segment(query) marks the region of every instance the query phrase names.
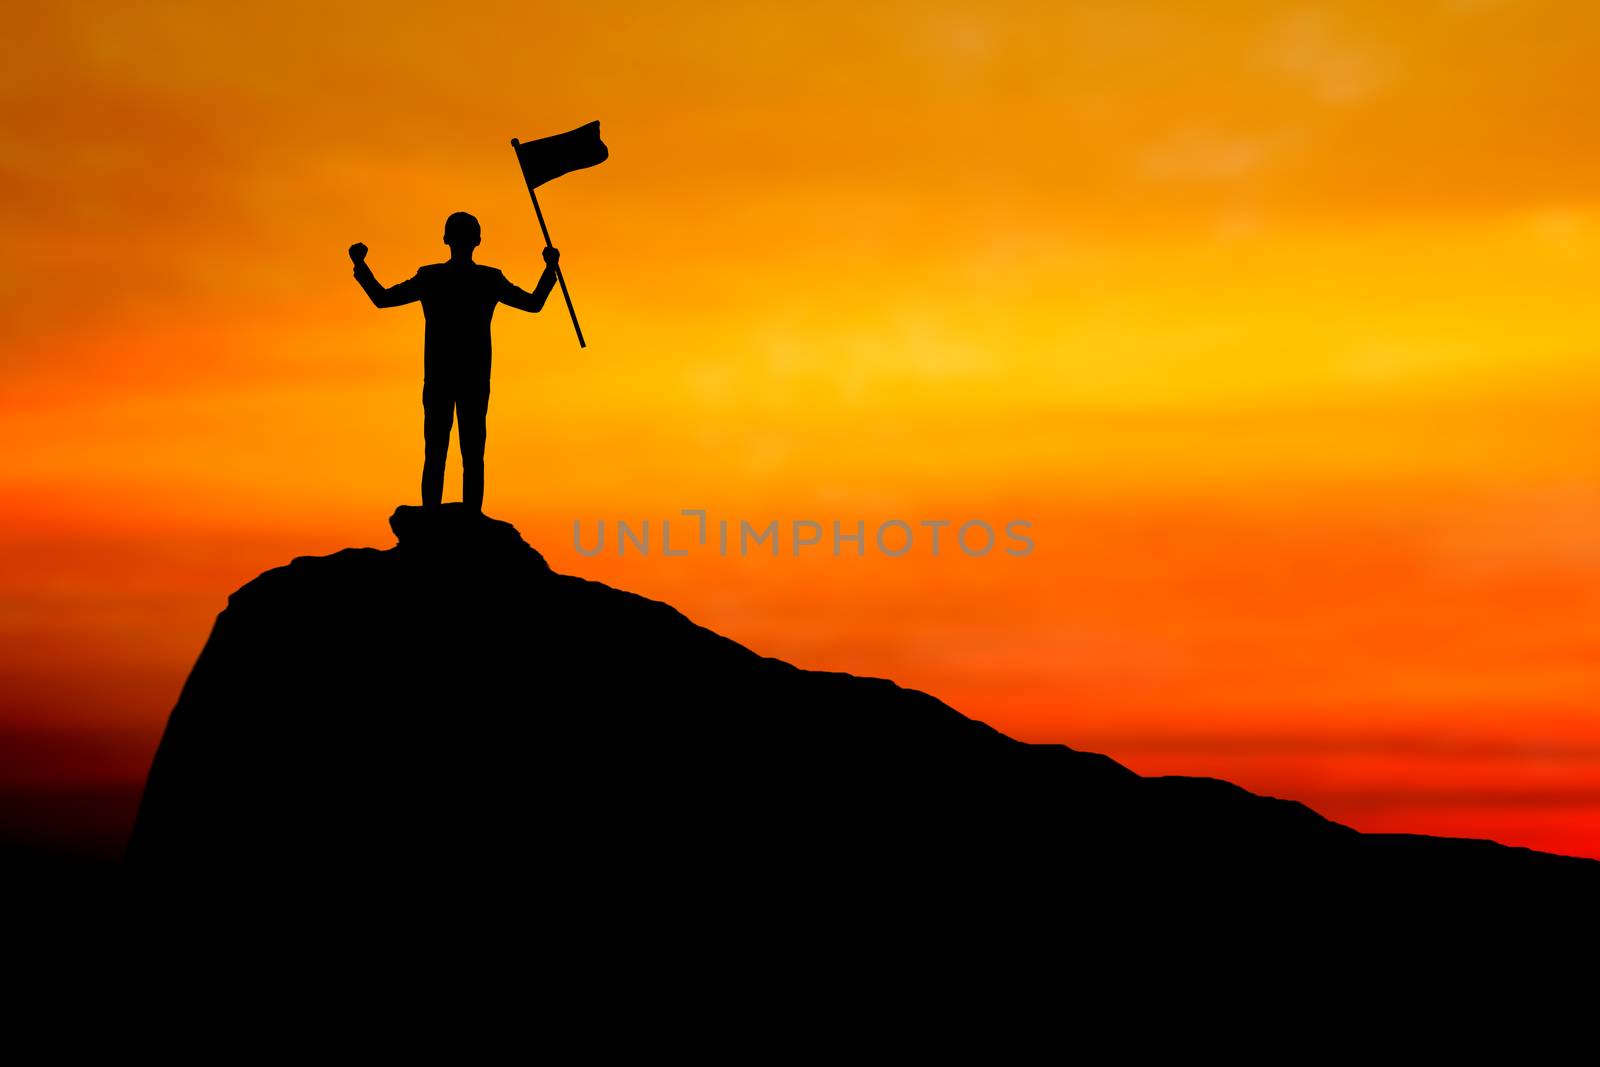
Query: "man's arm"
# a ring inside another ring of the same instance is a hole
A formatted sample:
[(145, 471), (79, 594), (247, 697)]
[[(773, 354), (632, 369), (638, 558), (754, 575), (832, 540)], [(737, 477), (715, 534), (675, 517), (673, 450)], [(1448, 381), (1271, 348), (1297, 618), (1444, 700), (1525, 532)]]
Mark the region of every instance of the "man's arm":
[(381, 308), (400, 306), (420, 299), (420, 284), (417, 276), (387, 289), (379, 283), (365, 260), (367, 248), (364, 244), (358, 243), (351, 246), (349, 251), (354, 268), (354, 276), (375, 306)]
[(543, 252), (546, 266), (535, 288), (531, 293), (506, 280), (499, 298), (500, 302), (527, 312), (537, 312), (541, 310), (557, 281), (557, 270), (556, 265), (559, 258), (559, 251), (552, 247), (546, 247)]

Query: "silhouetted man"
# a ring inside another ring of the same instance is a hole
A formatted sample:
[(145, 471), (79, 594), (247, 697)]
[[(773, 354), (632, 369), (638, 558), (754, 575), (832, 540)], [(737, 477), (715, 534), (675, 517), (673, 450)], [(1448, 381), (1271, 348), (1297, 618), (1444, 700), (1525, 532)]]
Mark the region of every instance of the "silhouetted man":
[(421, 300), (425, 319), (425, 380), (423, 389), (425, 457), (421, 486), (424, 506), (441, 504), (445, 466), (453, 418), (457, 423), (463, 471), (463, 502), (470, 511), (481, 511), (484, 488), (484, 454), (491, 359), (491, 317), (499, 302), (529, 312), (540, 312), (557, 280), (558, 249), (544, 248), (545, 269), (532, 293), (513, 285), (499, 269), (473, 262), (472, 256), (482, 237), (477, 218), (459, 211), (446, 219), (443, 241), (452, 251), (448, 262), (421, 266), (412, 278), (390, 288), (382, 287), (366, 264), (367, 247), (359, 242), (349, 247), (355, 277), (377, 308), (388, 308)]

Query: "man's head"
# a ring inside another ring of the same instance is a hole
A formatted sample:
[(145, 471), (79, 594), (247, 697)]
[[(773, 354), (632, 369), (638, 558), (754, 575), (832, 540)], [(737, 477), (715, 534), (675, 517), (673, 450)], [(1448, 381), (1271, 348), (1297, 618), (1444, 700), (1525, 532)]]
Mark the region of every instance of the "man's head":
[(481, 240), (481, 232), (478, 220), (471, 214), (464, 212), (455, 212), (447, 218), (444, 229), (443, 241), (451, 248), (453, 253), (470, 255), (471, 250), (478, 246)]

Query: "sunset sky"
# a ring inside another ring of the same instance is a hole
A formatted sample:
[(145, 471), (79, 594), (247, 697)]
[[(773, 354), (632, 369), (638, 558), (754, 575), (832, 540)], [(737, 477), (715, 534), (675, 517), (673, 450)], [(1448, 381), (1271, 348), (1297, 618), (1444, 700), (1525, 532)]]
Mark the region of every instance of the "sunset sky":
[[(129, 807), (178, 691), (228, 593), (266, 568), (352, 545), (389, 546), (388, 513), (417, 499), (422, 447), (420, 308), (374, 310), (351, 277), (347, 245), (362, 240), (386, 285), (440, 258), (444, 216), (468, 209), (485, 229), (479, 257), (531, 289), (542, 241), (509, 144), (599, 120), (612, 158), (540, 191), (590, 347), (579, 350), (557, 294), (541, 315), (497, 312), (485, 511), (514, 523), (555, 567), (671, 602), (695, 621), (798, 666), (891, 677), (1019, 737), (1105, 752), (1140, 772), (1217, 775), (1365, 829), (1474, 836), (1600, 858), (1600, 18), (1586, 2), (604, 4), (579, 4), (26, 4), (9, 8), (0, 209), (0, 804), (63, 835)], [(580, 556), (572, 525), (681, 518), (686, 507), (738, 522), (1031, 521), (1032, 555), (792, 556)], [(38, 798), (114, 797), (81, 818)]]

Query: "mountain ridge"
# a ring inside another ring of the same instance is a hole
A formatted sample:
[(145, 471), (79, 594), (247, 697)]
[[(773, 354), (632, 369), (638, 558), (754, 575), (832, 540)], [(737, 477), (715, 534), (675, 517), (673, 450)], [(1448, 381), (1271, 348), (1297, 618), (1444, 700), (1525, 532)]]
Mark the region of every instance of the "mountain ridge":
[(178, 698), (154, 760), (127, 855), (127, 867), (150, 874), (200, 869), (364, 875), (402, 870), (446, 883), (483, 876), (562, 880), (574, 903), (640, 878), (689, 901), (711, 886), (753, 877), (768, 904), (841, 881), (888, 894), (936, 883), (944, 895), (1018, 893), (1039, 899), (1079, 883), (1259, 887), (1290, 897), (1388, 904), (1403, 896), (1422, 908), (1431, 895), (1531, 890), (1547, 895), (1600, 887), (1600, 863), (1472, 839), (1363, 834), (1290, 799), (1260, 796), (1219, 778), (1139, 775), (1104, 754), (1018, 741), (924, 693), (884, 679), (801, 669), (698, 625), (671, 605), (552, 569), (510, 524), (444, 508), (398, 508), (391, 520), (397, 545), (298, 557), (253, 579), (231, 595)]

